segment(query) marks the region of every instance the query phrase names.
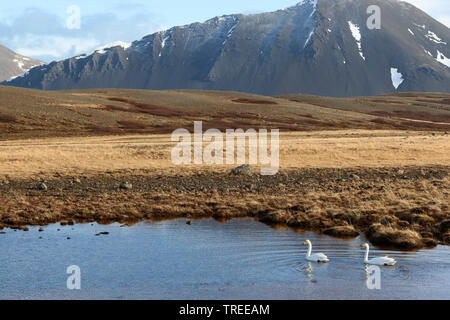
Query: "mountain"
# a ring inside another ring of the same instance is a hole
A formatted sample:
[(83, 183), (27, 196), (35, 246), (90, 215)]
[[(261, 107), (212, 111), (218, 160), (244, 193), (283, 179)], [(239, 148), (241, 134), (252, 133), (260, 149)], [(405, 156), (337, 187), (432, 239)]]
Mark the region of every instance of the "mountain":
[[(115, 46), (84, 55), (32, 69), (25, 77), (14, 79), (8, 85), (49, 90), (68, 89), (108, 88), (233, 90), (268, 95), (299, 93), (340, 97), (383, 94), (391, 92), (422, 91), (450, 92), (450, 29), (408, 3), (390, 0), (305, 0), (297, 5), (276, 12), (248, 15), (237, 14), (213, 18), (205, 22), (176, 27), (149, 35), (129, 46)], [(381, 9), (381, 29), (369, 30), (365, 24), (370, 15), (366, 12), (370, 5), (378, 5)]]
[(0, 46), (0, 81), (8, 80), (15, 77), (22, 75), (32, 68), (43, 64), (43, 62), (20, 55), (1, 45)]

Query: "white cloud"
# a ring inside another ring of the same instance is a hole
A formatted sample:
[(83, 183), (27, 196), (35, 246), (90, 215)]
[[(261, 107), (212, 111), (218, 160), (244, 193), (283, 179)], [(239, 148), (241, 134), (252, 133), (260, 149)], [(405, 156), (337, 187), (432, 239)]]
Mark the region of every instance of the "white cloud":
[(445, 25), (450, 28), (450, 11), (449, 0), (407, 0), (407, 2), (419, 8), (423, 11), (432, 16)]
[(447, 6), (448, 4), (448, 0), (407, 0), (406, 2), (410, 3), (426, 11), (429, 10), (433, 10), (439, 8), (443, 8)]
[[(119, 17), (113, 13), (106, 13), (86, 15), (82, 15), (81, 30), (69, 30), (66, 26), (65, 20), (61, 17), (39, 9), (28, 9), (6, 23), (0, 21), (0, 43), (20, 54), (33, 57), (48, 62), (55, 60), (60, 60), (88, 52), (102, 45), (116, 41), (132, 42), (159, 29), (159, 25), (155, 21), (150, 13), (143, 11), (137, 12), (128, 7), (129, 15)], [(120, 9), (126, 10), (126, 6)]]
[(67, 37), (51, 35), (46, 36), (31, 34), (24, 34), (26, 35), (14, 36), (11, 40), (11, 42), (14, 46), (16, 52), (22, 55), (34, 57), (48, 57), (47, 60), (55, 60), (67, 55), (75, 55), (80, 52), (86, 52), (95, 47), (101, 45), (100, 41), (94, 38), (71, 37)]
[(448, 15), (438, 16), (437, 19), (439, 21), (445, 25), (450, 28), (450, 14)]

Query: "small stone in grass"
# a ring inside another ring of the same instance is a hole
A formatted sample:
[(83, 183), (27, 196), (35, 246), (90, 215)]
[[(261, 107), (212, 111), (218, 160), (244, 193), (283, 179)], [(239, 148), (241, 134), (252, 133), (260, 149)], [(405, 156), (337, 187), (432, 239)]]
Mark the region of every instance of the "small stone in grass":
[(125, 190), (129, 190), (133, 189), (133, 185), (131, 183), (127, 182), (124, 182), (126, 183), (122, 183), (120, 186), (120, 189)]
[(47, 185), (43, 182), (39, 183), (37, 186), (38, 190), (44, 191), (48, 190), (48, 189)]
[(247, 164), (240, 166), (236, 168), (232, 169), (230, 173), (233, 175), (251, 175), (253, 174), (253, 170), (251, 166)]

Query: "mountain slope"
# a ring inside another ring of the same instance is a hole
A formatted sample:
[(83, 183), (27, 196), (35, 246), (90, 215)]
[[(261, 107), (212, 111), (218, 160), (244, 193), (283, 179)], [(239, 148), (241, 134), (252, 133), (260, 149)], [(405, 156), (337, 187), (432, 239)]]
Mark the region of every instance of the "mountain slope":
[(8, 80), (14, 77), (22, 75), (35, 66), (43, 64), (42, 62), (37, 60), (33, 59), (17, 54), (4, 46), (0, 45), (0, 81)]
[[(218, 17), (204, 22), (174, 28), (147, 36), (128, 47), (118, 46), (33, 69), (26, 77), (12, 80), (8, 85), (42, 89), (130, 88), (145, 89), (202, 89), (243, 91), (267, 95), (299, 93), (342, 97), (346, 96), (373, 95), (398, 91), (431, 91), (450, 92), (450, 30), (420, 10), (409, 4), (392, 0), (305, 0), (295, 6), (274, 12), (251, 15), (233, 15)], [(371, 4), (381, 7), (382, 23), (380, 30), (370, 30), (366, 27), (367, 9)]]

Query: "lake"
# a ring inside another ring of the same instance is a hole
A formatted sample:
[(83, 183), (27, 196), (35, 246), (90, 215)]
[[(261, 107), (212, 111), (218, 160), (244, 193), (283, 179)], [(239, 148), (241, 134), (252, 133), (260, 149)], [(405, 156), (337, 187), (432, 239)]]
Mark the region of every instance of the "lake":
[[(372, 247), (371, 257), (388, 255), (398, 260), (396, 267), (381, 267), (381, 290), (370, 290), (367, 286), (368, 271), (363, 262), (364, 251), (359, 246), (367, 241), (363, 236), (349, 240), (338, 239), (311, 232), (301, 232), (286, 228), (274, 228), (250, 219), (237, 219), (223, 223), (209, 219), (194, 221), (192, 225), (187, 225), (185, 220), (174, 220), (155, 222), (143, 222), (133, 226), (86, 224), (71, 226), (49, 225), (40, 233), (38, 227), (31, 227), (29, 232), (6, 230), (0, 236), (0, 250), (2, 257), (0, 268), (0, 299), (221, 299), (450, 299), (450, 247), (440, 246), (434, 249), (409, 252), (380, 250)], [(313, 251), (326, 253), (331, 261), (323, 266), (305, 261), (306, 248), (302, 243), (309, 238), (313, 244)], [(81, 271), (81, 290), (68, 290), (66, 283), (70, 275), (65, 272), (70, 265), (78, 265)], [(101, 231), (109, 234), (96, 236)]]

